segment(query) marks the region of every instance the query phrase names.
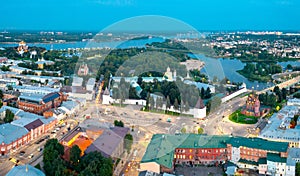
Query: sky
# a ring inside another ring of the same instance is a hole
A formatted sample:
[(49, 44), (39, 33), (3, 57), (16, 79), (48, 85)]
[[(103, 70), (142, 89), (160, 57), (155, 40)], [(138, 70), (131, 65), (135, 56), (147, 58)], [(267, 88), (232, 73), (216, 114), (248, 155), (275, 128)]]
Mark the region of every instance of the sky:
[(300, 31), (300, 0), (11, 0), (0, 0), (1, 7), (0, 14), (0, 30), (71, 30), (100, 31), (108, 26), (125, 19), (137, 16), (150, 15), (161, 15), (180, 20), (192, 26), (198, 30), (293, 30)]

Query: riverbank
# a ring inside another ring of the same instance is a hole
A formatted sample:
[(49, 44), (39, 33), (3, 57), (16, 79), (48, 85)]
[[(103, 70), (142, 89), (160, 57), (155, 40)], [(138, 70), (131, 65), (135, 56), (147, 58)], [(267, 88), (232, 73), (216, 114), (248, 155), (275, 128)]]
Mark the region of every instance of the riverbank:
[(267, 82), (271, 82), (272, 80), (271, 76), (270, 75), (264, 76), (259, 75), (247, 72), (246, 72), (243, 70), (237, 70), (236, 72), (248, 79), (250, 81), (256, 81), (265, 83)]

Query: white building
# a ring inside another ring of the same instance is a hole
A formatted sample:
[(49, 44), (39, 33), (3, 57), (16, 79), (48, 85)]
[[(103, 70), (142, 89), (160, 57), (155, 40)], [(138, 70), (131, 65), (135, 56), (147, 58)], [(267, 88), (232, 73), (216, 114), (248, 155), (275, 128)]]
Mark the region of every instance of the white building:
[(83, 80), (83, 78), (79, 77), (73, 77), (72, 86), (82, 86)]
[(91, 91), (95, 90), (94, 89), (95, 84), (96, 80), (95, 78), (91, 78), (87, 81), (86, 86), (86, 90)]
[(206, 117), (206, 107), (203, 102), (201, 98), (199, 98), (197, 102), (195, 107), (194, 108), (194, 118), (197, 118), (202, 119)]
[(268, 123), (264, 129), (260, 132), (259, 137), (262, 138), (269, 140), (276, 141), (285, 142), (289, 142), (289, 146), (291, 147), (300, 148), (300, 118), (299, 118), (297, 123), (298, 125), (293, 129), (290, 128), (290, 123), (294, 115), (298, 114), (299, 110), (299, 106), (285, 106), (280, 112), (273, 114), (271, 118), (269, 119)]
[(108, 105), (114, 102), (113, 101), (113, 100), (111, 96), (110, 97), (110, 93), (108, 89), (106, 88), (103, 94), (102, 100), (102, 104)]
[(286, 176), (295, 176), (296, 163), (300, 162), (300, 149), (298, 148), (290, 148), (288, 152), (288, 155), (286, 165)]

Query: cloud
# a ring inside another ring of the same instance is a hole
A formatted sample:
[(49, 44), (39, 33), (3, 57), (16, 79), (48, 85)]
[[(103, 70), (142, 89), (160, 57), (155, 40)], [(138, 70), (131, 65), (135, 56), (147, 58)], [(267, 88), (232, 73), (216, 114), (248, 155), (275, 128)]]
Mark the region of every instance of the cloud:
[(94, 2), (94, 3), (107, 6), (131, 6), (133, 5), (135, 0), (97, 0), (95, 1)]

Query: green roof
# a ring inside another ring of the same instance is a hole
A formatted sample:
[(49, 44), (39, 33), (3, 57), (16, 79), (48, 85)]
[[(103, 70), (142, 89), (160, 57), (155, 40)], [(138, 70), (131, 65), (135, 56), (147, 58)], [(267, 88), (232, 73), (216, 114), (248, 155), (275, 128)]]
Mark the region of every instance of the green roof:
[(287, 158), (283, 157), (279, 157), (281, 156), (278, 154), (271, 153), (267, 153), (267, 160), (270, 161), (275, 162), (286, 163)]
[(233, 147), (238, 147), (243, 146), (251, 148), (257, 148), (269, 151), (286, 152), (288, 147), (288, 143), (282, 142), (278, 142), (268, 141), (263, 139), (257, 138), (234, 137), (226, 136), (210, 136), (203, 134), (202, 135), (198, 134), (182, 134), (178, 135), (162, 134), (154, 134), (141, 161), (142, 163), (151, 162), (155, 162), (165, 167), (170, 168), (173, 166), (174, 152), (176, 148), (227, 148), (227, 144), (232, 144)]
[(173, 164), (174, 152), (176, 148), (227, 148), (226, 142), (231, 138), (228, 136), (211, 136), (195, 134), (167, 135), (169, 134), (154, 134), (149, 145), (148, 146), (146, 151), (141, 162), (143, 163), (148, 162), (155, 162), (168, 168), (172, 168)]
[(267, 164), (267, 158), (260, 158), (258, 161), (259, 164)]
[(288, 147), (289, 143), (287, 142), (283, 142), (269, 141), (264, 139), (258, 138), (254, 138), (236, 137), (232, 137), (230, 141), (228, 142), (234, 147), (238, 147), (242, 146), (250, 148), (255, 148), (270, 151), (283, 152), (287, 152)]
[(250, 164), (250, 165), (254, 165), (258, 166), (259, 163), (257, 162), (244, 159), (241, 159), (237, 162), (241, 163)]

